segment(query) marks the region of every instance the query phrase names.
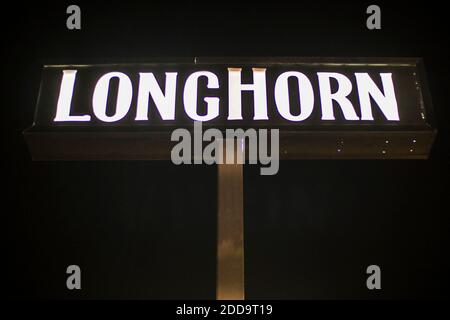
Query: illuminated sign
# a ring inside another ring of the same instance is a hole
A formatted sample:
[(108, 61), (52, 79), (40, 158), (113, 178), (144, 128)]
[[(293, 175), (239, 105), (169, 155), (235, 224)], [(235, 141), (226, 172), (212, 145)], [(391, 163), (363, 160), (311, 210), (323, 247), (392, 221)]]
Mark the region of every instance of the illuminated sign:
[[(400, 121), (392, 76), (392, 73), (377, 73), (372, 76), (381, 79), (382, 89), (379, 88), (368, 72), (356, 72), (350, 76), (355, 78), (361, 116), (358, 116), (352, 103), (348, 97), (353, 90), (351, 80), (342, 73), (334, 72), (316, 72), (320, 94), (321, 120), (331, 121), (335, 120), (333, 101), (340, 107), (345, 120), (364, 120), (373, 121), (371, 97), (373, 99), (385, 118), (391, 121)], [(210, 121), (218, 117), (221, 109), (228, 111), (227, 120), (243, 120), (242, 109), (242, 94), (247, 91), (253, 93), (254, 99), (252, 120), (269, 120), (268, 114), (266, 68), (252, 68), (253, 83), (242, 84), (242, 68), (228, 68), (228, 108), (220, 108), (220, 97), (204, 97), (206, 112), (202, 116), (198, 111), (198, 84), (201, 77), (206, 78), (206, 89), (220, 89), (218, 75), (210, 71), (196, 71), (188, 74), (183, 86), (183, 104), (185, 113), (190, 119), (198, 121)], [(92, 94), (92, 109), (97, 119), (102, 122), (119, 122), (130, 112), (133, 96), (133, 85), (128, 74), (116, 71), (104, 74), (97, 81)], [(277, 75), (273, 89), (276, 109), (285, 120), (297, 122), (306, 120), (311, 116), (314, 106), (314, 91), (311, 82), (307, 76), (299, 71), (285, 71)], [(178, 72), (166, 72), (160, 76), (164, 85), (164, 91), (159, 85), (154, 72), (139, 72), (136, 107), (134, 121), (148, 121), (149, 95), (162, 120), (175, 120), (177, 82)], [(77, 70), (64, 69), (62, 78), (54, 122), (91, 121), (91, 115), (70, 115)], [(113, 79), (117, 79), (118, 85), (114, 114), (108, 115), (108, 104), (109, 88)], [(299, 99), (298, 110), (295, 115), (291, 111), (291, 96), (288, 79), (296, 80)], [(336, 81), (336, 90), (332, 92), (331, 81)]]
[(395, 59), (329, 59), (319, 58), (275, 59), (197, 59), (191, 61), (133, 64), (84, 65), (49, 65), (44, 67), (34, 126), (25, 132), (33, 158), (41, 159), (167, 159), (170, 151), (170, 132), (178, 127), (192, 128), (194, 121), (201, 121), (205, 127), (225, 128), (280, 128), (280, 155), (285, 158), (427, 158), (435, 135), (432, 119), (431, 106), (421, 61), (415, 58)]

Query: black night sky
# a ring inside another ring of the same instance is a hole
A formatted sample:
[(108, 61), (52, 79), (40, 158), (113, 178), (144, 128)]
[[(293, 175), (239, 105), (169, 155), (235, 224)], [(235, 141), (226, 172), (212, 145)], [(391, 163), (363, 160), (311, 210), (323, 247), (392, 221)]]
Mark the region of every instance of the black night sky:
[[(182, 4), (148, 1), (76, 2), (82, 9), (82, 30), (66, 30), (66, 1), (53, 3), (15, 4), (2, 17), (2, 74), (3, 208), (2, 234), (6, 248), (3, 254), (3, 292), (8, 298), (94, 299), (215, 299), (217, 169), (214, 165), (176, 166), (169, 162), (107, 162), (32, 162), (22, 132), (32, 124), (43, 64), (131, 62), (160, 57), (230, 56), (255, 57), (297, 56), (340, 57), (423, 57), (439, 130), (430, 160), (347, 160), (337, 161), (315, 160), (281, 161), (278, 176), (259, 176), (259, 166), (244, 166), (245, 249), (246, 259), (245, 282), (247, 299), (371, 299), (448, 298), (450, 281), (449, 152), (448, 72), (449, 68), (448, 17), (440, 2), (401, 2), (396, 5), (379, 3), (382, 10), (382, 30), (370, 31), (365, 27), (367, 2), (332, 1), (286, 1), (215, 4), (187, 1)], [(66, 266), (79, 264), (83, 273), (83, 288), (79, 292), (66, 289)], [(365, 285), (367, 265), (378, 264), (382, 270), (382, 291), (368, 291)]]

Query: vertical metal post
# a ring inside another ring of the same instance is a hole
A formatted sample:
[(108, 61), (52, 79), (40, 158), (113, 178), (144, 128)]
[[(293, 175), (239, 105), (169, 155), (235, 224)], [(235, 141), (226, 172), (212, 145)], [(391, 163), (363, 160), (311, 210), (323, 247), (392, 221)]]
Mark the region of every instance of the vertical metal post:
[[(238, 164), (236, 160), (233, 164), (218, 164), (218, 220), (217, 267), (217, 287), (216, 296), (218, 300), (244, 300), (244, 249), (243, 236), (244, 230), (243, 207), (243, 164)], [(243, 152), (241, 141), (237, 141), (236, 155)]]

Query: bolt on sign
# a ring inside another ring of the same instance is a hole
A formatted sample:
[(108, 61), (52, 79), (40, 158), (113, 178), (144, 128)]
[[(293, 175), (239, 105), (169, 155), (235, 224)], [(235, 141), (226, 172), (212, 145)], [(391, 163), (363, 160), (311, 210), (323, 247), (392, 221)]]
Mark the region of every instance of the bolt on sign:
[(34, 160), (94, 159), (169, 159), (171, 146), (170, 132), (176, 128), (192, 129), (194, 121), (202, 121), (204, 128), (280, 128), (280, 157), (285, 159), (306, 158), (427, 158), (436, 133), (433, 123), (431, 105), (422, 60), (415, 58), (245, 58), (240, 59), (196, 58), (165, 62), (132, 64), (64, 65), (44, 65), (34, 124), (24, 132), (32, 156)]

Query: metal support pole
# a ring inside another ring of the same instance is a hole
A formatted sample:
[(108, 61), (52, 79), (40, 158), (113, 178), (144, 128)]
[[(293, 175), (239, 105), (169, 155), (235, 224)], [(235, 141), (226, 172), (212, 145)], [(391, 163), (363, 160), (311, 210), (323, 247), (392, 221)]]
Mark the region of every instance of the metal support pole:
[[(218, 300), (244, 300), (244, 249), (243, 236), (244, 230), (243, 207), (243, 164), (237, 164), (235, 160), (235, 164), (218, 164), (218, 232), (217, 255), (217, 287), (216, 296)], [(238, 140), (236, 153), (242, 152), (242, 145)]]

